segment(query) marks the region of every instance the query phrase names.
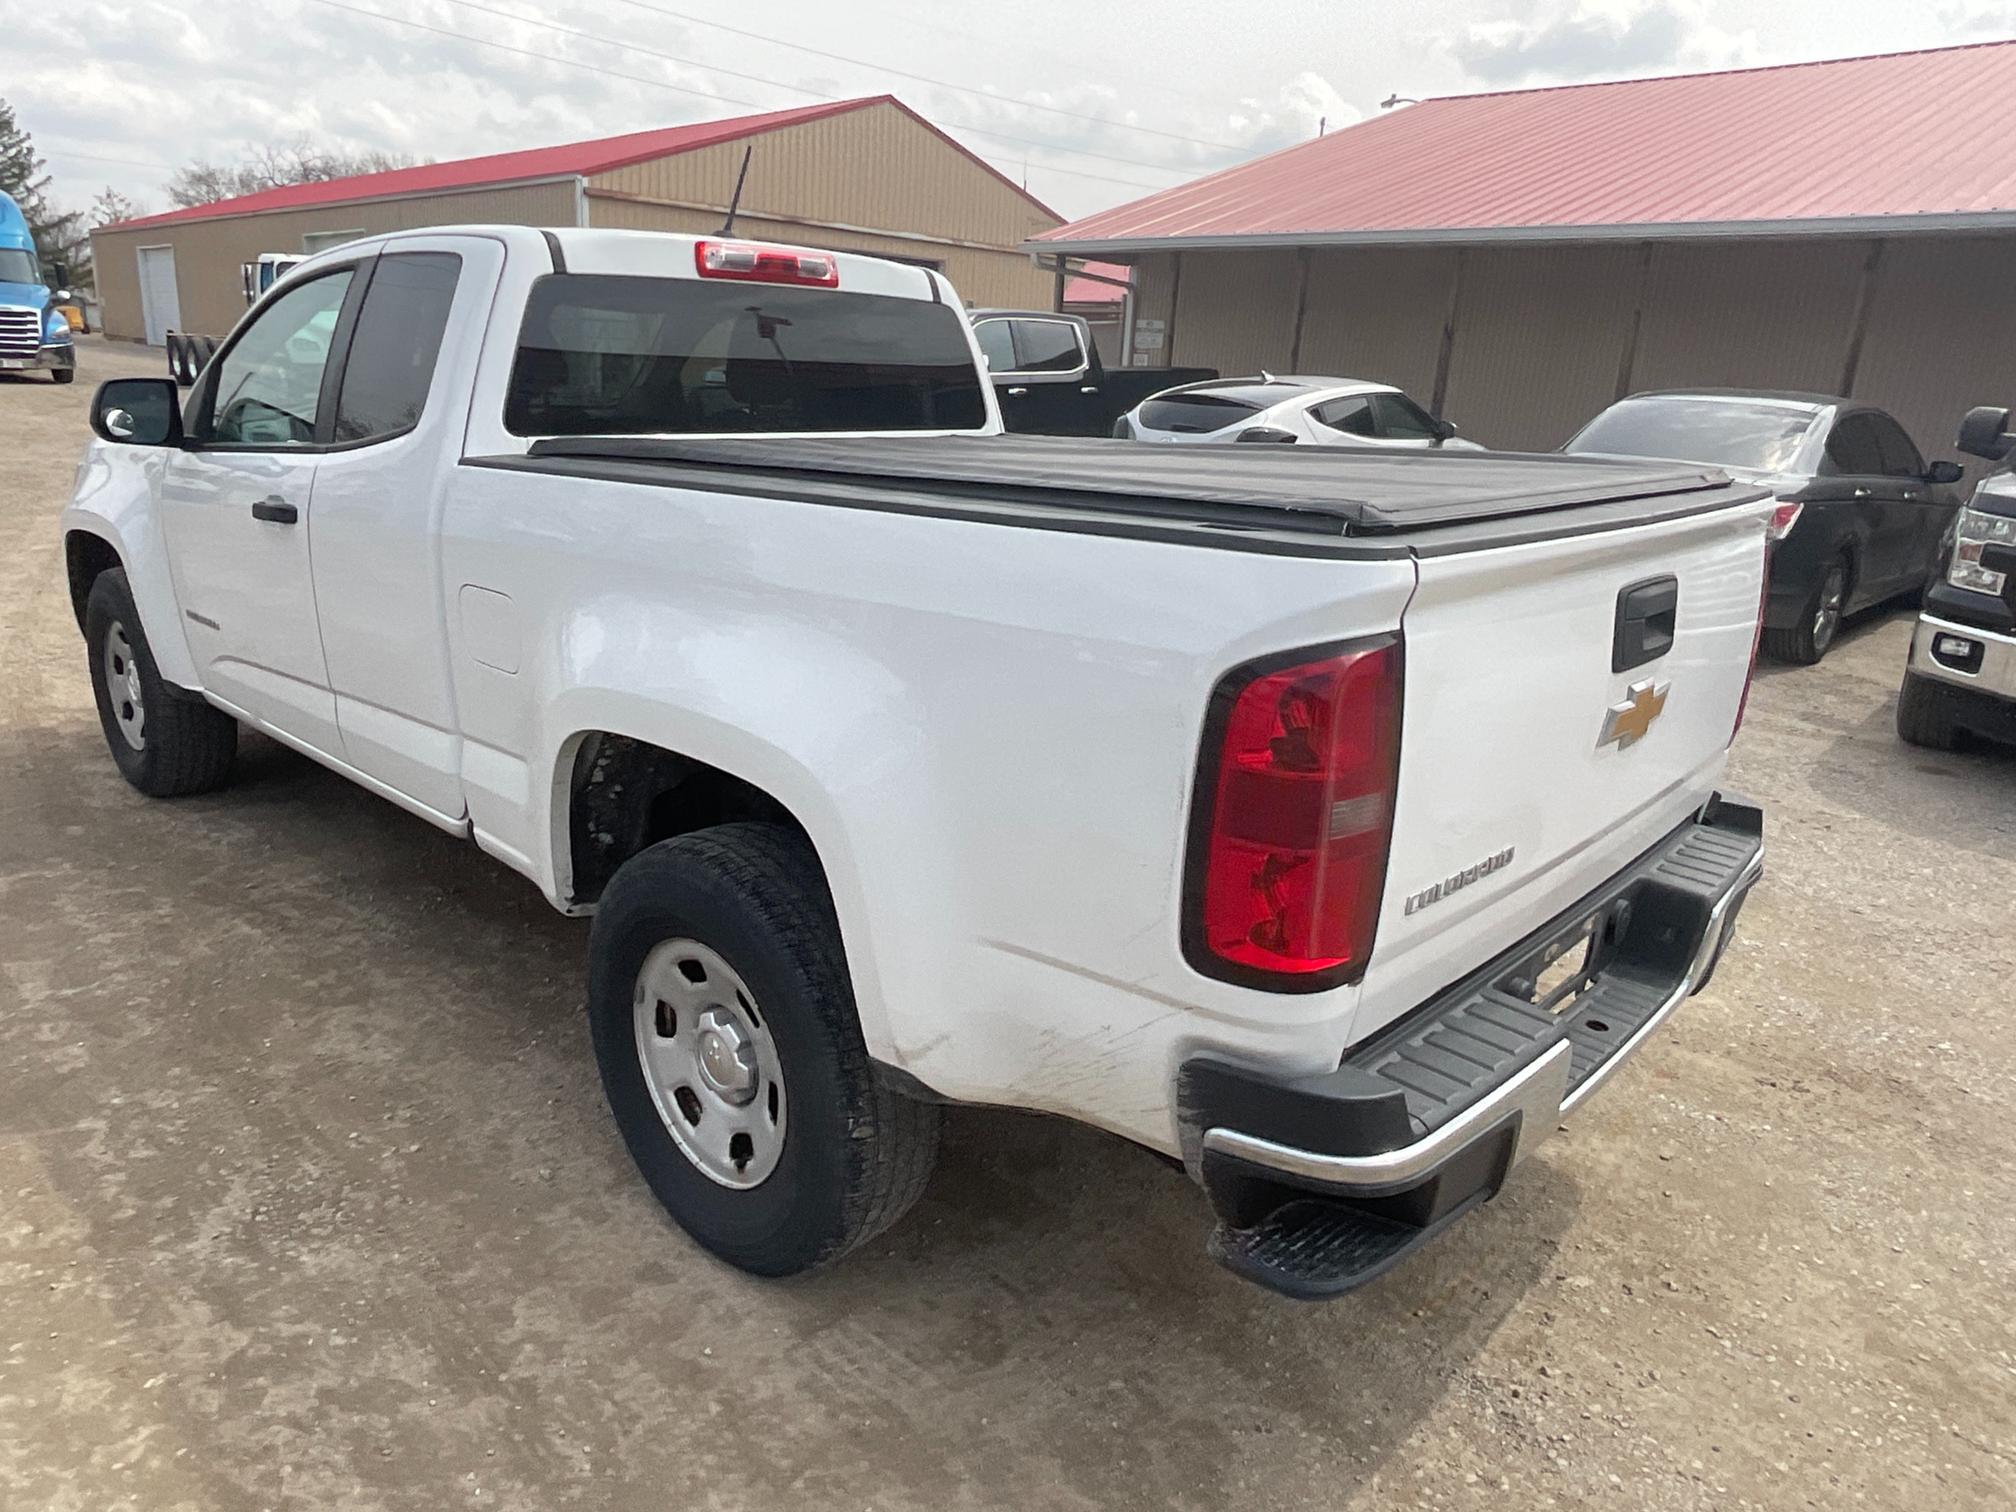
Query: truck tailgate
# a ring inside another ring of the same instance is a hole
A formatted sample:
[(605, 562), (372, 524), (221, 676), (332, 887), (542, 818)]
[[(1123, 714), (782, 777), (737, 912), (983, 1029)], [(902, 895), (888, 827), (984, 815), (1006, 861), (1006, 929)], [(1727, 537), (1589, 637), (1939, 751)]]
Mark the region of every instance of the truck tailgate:
[[(1587, 894), (1674, 828), (1714, 790), (1745, 692), (1761, 597), (1767, 500), (1622, 530), (1571, 535), (1487, 550), (1420, 556), (1418, 588), (1405, 613), (1405, 705), (1394, 829), (1380, 921), (1352, 1037), (1369, 1035)], [(1636, 657), (1657, 650), (1667, 621), (1643, 631), (1619, 628), (1624, 593), (1634, 611), (1662, 605), (1668, 578), (1674, 592), (1670, 647), (1623, 671), (1612, 670), (1620, 637)]]

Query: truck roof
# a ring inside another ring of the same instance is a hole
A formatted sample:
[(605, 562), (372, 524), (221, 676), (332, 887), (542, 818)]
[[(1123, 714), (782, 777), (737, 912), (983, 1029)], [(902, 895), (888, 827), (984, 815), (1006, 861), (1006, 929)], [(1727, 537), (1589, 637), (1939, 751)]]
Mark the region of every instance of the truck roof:
[(1356, 543), (1359, 555), (1420, 548), (1412, 535), (1452, 526), (1495, 527), (1470, 533), (1463, 546), (1635, 525), (1761, 498), (1761, 491), (1702, 465), (1600, 457), (1467, 451), (1407, 453), (1348, 447), (1213, 446), (1165, 448), (1118, 440), (1008, 435), (991, 437), (556, 438), (537, 441), (524, 456), (469, 459), (479, 465), (886, 508), (948, 507), (943, 511), (1032, 523), (1028, 511), (1145, 522)]

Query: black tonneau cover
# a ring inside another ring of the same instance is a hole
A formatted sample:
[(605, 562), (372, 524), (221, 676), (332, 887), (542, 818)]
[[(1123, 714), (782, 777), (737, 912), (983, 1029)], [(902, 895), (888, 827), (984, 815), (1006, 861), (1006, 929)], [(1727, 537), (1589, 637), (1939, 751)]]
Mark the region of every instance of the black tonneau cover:
[(1279, 550), (1298, 538), (1308, 544), (1296, 554), (1435, 554), (1580, 531), (1624, 528), (1762, 497), (1761, 491), (1701, 465), (1565, 455), (1245, 444), (1155, 445), (1108, 439), (1007, 435), (988, 437), (681, 438), (575, 437), (537, 440), (525, 455), (465, 458), (466, 465), (985, 519), (1048, 527), (1231, 543), (1230, 536), (1249, 536), (1244, 549)]
[(1108, 506), (1126, 498), (1193, 502), (1310, 515), (1325, 533), (1368, 534), (1727, 487), (1726, 474), (1696, 465), (1553, 455), (1245, 444), (1155, 445), (1107, 439), (1006, 435), (989, 437), (880, 437), (703, 439), (565, 438), (535, 442), (532, 456), (664, 462), (746, 470), (774, 477), (842, 478), (857, 484), (891, 483), (961, 494), (1039, 490), (1046, 495), (1092, 495)]

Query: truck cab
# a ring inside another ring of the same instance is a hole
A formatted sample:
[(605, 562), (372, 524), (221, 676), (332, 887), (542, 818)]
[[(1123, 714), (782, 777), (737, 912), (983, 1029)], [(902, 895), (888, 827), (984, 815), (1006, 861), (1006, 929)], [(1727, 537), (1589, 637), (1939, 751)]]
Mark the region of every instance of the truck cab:
[(1997, 464), (1947, 531), (1914, 634), (1896, 714), (1899, 735), (1910, 744), (1950, 751), (1969, 735), (2016, 745), (2016, 475), (2005, 465), (2016, 445), (2008, 408), (1978, 407), (1968, 413), (1959, 431), (1958, 449)]
[(970, 313), (975, 335), (990, 371), (1005, 429), (1012, 433), (1052, 435), (1105, 436), (1115, 434), (1115, 423), (1148, 396), (1176, 385), (1217, 379), (1218, 371), (1210, 368), (1106, 369), (1091, 335), (1089, 323), (1079, 316), (1034, 310), (976, 309)]
[(72, 382), (75, 371), (74, 346), (69, 322), (58, 309), (36, 250), (30, 228), (16, 201), (0, 191), (0, 372), (46, 371), (57, 384)]

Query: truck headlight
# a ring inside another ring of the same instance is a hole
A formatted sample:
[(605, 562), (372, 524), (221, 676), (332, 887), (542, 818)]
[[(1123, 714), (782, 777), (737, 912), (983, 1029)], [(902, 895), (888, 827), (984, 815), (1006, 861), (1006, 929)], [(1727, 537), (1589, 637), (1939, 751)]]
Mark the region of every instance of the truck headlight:
[(44, 345), (69, 344), (72, 340), (72, 334), (67, 320), (59, 313), (51, 311), (46, 321), (42, 341)]
[(1995, 547), (2016, 549), (2016, 517), (1991, 514), (1968, 506), (1960, 512), (1956, 524), (1955, 550), (1947, 574), (1948, 582), (1957, 587), (1994, 595), (2002, 594), (2007, 584), (2007, 571), (1990, 569), (1982, 564), (1984, 550)]

